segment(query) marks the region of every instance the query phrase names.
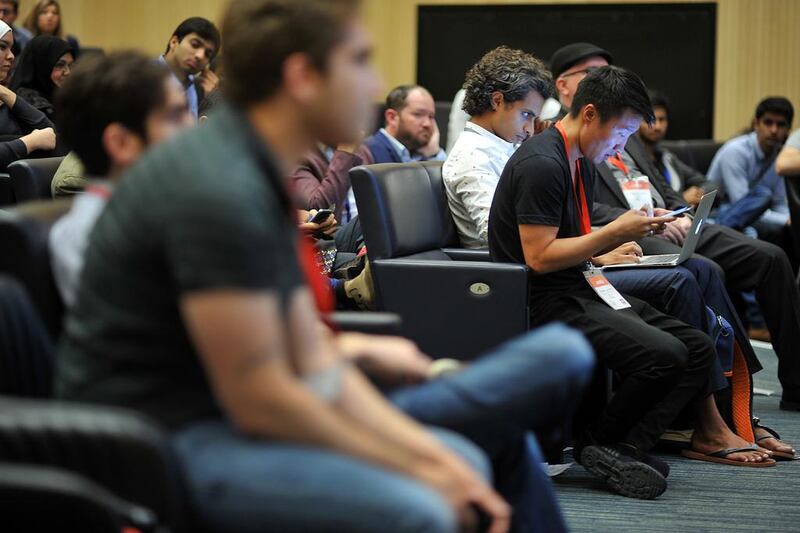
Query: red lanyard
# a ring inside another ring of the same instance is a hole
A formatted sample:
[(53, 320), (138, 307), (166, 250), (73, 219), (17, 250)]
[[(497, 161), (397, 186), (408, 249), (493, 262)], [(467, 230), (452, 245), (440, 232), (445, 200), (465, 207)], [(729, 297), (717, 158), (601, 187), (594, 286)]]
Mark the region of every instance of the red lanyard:
[[(575, 164), (575, 181), (571, 180), (573, 195), (580, 218), (580, 224), (581, 234), (584, 235), (591, 232), (591, 223), (589, 210), (582, 177), (580, 162), (582, 158), (579, 158)], [(567, 136), (560, 122), (556, 122), (556, 127), (561, 135), (565, 145), (567, 156), (569, 158), (570, 147)]]
[(628, 177), (630, 173), (630, 169), (624, 162), (621, 157), (618, 151), (614, 156), (608, 158), (608, 162), (617, 168), (627, 177)]

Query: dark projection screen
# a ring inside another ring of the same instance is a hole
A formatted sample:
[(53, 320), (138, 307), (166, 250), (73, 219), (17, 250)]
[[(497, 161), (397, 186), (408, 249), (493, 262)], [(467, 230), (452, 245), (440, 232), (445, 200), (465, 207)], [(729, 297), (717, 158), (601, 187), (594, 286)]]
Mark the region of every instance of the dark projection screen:
[(648, 86), (664, 92), (672, 101), (669, 139), (710, 138), (712, 133), (716, 20), (716, 4), (704, 4), (525, 5), (487, 6), (419, 6), (418, 11), (418, 43), (417, 82), (430, 90), (436, 100), (450, 101), (462, 84), (466, 70), (487, 51), (502, 44), (532, 52), (547, 63), (555, 50), (569, 42), (588, 41), (610, 51), (614, 57), (614, 64), (631, 69), (639, 74)]

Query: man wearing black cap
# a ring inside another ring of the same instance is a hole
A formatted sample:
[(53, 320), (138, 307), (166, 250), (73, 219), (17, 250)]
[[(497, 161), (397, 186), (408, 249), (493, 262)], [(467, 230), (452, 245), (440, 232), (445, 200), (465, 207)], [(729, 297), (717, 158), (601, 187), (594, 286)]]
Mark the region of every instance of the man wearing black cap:
[(591, 43), (578, 42), (569, 44), (559, 49), (553, 54), (550, 64), (556, 87), (556, 92), (562, 107), (560, 116), (565, 115), (571, 106), (573, 97), (579, 83), (588, 73), (597, 68), (613, 63), (613, 57), (609, 52)]

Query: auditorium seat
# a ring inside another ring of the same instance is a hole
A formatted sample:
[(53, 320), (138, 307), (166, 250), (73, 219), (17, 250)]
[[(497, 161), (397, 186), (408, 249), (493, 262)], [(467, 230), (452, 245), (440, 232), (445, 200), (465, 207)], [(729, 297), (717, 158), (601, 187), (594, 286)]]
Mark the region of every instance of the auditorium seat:
[(707, 174), (709, 168), (712, 160), (716, 153), (723, 144), (713, 140), (700, 139), (702, 140), (676, 140), (662, 141), (661, 146), (673, 152), (683, 162), (702, 173)]
[(51, 183), (55, 173), (63, 160), (63, 157), (49, 157), (47, 158), (18, 160), (10, 164), (7, 168), (15, 202), (19, 203), (39, 199), (51, 199)]
[(457, 260), (460, 253), (470, 256), (471, 252), (443, 247), (447, 231), (441, 208), (441, 197), (437, 197), (427, 167), (421, 163), (389, 164), (354, 167), (350, 173), (371, 265), (379, 309), (401, 315), (403, 334), (417, 343), (423, 351), (435, 357), (449, 357), (469, 359), (506, 340), (527, 330), (529, 326), (528, 299), (528, 268), (523, 265)]

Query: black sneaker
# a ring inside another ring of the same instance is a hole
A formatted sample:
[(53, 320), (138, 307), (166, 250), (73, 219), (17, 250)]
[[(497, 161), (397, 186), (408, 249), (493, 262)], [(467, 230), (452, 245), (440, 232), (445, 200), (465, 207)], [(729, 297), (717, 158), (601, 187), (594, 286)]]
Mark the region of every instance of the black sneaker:
[(582, 466), (591, 473), (599, 477), (614, 491), (624, 496), (641, 499), (653, 499), (664, 493), (667, 487), (666, 479), (654, 468), (629, 456), (613, 446), (587, 445), (581, 452), (580, 458)]
[(800, 411), (800, 402), (794, 399), (788, 400), (790, 399), (782, 399), (780, 402), (780, 409), (786, 411)]
[(670, 468), (668, 464), (654, 456), (643, 452), (632, 445), (624, 443), (618, 443), (615, 447), (616, 449), (625, 455), (633, 459), (644, 463), (658, 471), (666, 480), (670, 472)]

